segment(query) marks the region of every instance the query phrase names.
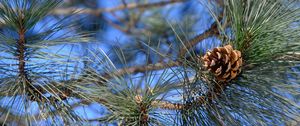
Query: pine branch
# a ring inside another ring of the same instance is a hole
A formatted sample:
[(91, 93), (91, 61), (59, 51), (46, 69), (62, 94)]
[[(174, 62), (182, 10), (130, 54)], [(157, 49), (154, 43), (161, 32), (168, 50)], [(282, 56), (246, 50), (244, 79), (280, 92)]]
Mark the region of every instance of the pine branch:
[(164, 69), (170, 67), (179, 66), (181, 63), (178, 61), (171, 61), (173, 62), (165, 63), (161, 63), (161, 62), (154, 64), (149, 64), (145, 66), (136, 66), (127, 68), (123, 68), (115, 71), (115, 72), (112, 73), (114, 74), (108, 73), (103, 74), (103, 77), (107, 79), (111, 78), (113, 76), (111, 75), (116, 76), (122, 76), (126, 74), (131, 74), (136, 73), (149, 71), (156, 70)]
[(153, 101), (151, 105), (154, 107), (160, 108), (168, 110), (177, 110), (188, 109), (192, 107), (193, 106), (198, 106), (203, 105), (207, 103), (210, 103), (215, 99), (220, 96), (223, 91), (225, 87), (225, 85), (221, 85), (217, 84), (205, 95), (207, 96), (199, 96), (195, 98), (196, 99), (189, 103), (172, 103), (168, 101)]
[[(81, 9), (83, 8), (76, 8), (72, 7), (66, 8), (60, 8), (54, 9), (51, 13), (51, 14), (56, 15), (64, 15), (79, 14), (83, 14), (98, 15), (102, 13), (109, 12), (113, 12), (122, 10), (127, 9), (144, 9), (158, 7), (164, 6), (177, 3), (184, 2), (188, 0), (171, 0), (169, 1), (164, 1), (153, 3), (145, 3), (143, 4), (131, 3), (124, 5), (125, 4), (114, 7), (110, 8), (89, 9), (87, 8)], [(4, 20), (0, 18), (0, 21)], [(0, 23), (0, 26), (4, 25)], [(77, 13), (74, 13), (75, 12)]]
[(178, 3), (186, 1), (187, 0), (171, 0), (167, 1), (163, 1), (154, 3), (147, 3), (143, 4), (131, 3), (124, 5), (124, 4), (111, 8), (92, 9), (87, 9), (69, 8), (64, 8), (53, 10), (52, 14), (61, 15), (68, 15), (73, 13), (74, 11), (79, 13), (75, 13), (77, 14), (87, 14), (98, 15), (105, 12), (112, 12), (127, 9), (143, 9), (157, 7), (165, 6), (166, 5)]
[[(219, 35), (218, 26), (218, 22), (223, 19), (223, 14), (220, 14), (218, 17), (217, 21), (213, 23), (209, 29), (202, 33), (189, 40), (183, 43), (186, 44), (181, 48), (180, 48), (179, 52), (179, 56), (182, 57), (184, 57), (185, 53), (190, 49), (196, 45), (203, 40), (210, 37), (214, 36)], [(226, 23), (224, 27), (226, 27), (227, 24)]]
[(26, 30), (23, 25), (23, 19), (19, 19), (19, 22), (20, 28), (18, 32), (19, 36), (18, 44), (17, 48), (18, 46), (18, 53), (19, 53), (18, 58), (19, 66), (18, 64), (19, 73), (19, 77), (27, 79), (27, 77), (25, 69), (25, 43), (26, 45), (25, 40), (25, 34)]
[[(174, 62), (166, 63), (162, 63), (150, 64), (143, 66), (135, 66), (127, 68), (122, 68), (111, 73), (105, 73), (101, 75), (95, 74), (91, 74), (90, 72), (86, 74), (81, 75), (81, 77), (74, 79), (63, 81), (58, 82), (60, 83), (54, 82), (49, 82), (49, 84), (54, 86), (55, 87), (60, 90), (60, 94), (67, 95), (64, 97), (77, 97), (76, 94), (72, 93), (72, 91), (70, 90), (63, 90), (59, 88), (62, 88), (62, 84), (67, 85), (67, 84), (76, 83), (85, 82), (87, 76), (91, 78), (96, 78), (99, 80), (91, 80), (89, 81), (93, 81), (96, 83), (104, 83), (105, 80), (102, 79), (110, 79), (115, 76), (120, 77), (118, 76), (123, 76), (127, 74), (131, 74), (136, 73), (150, 71), (155, 70), (159, 70), (164, 69), (170, 67), (180, 66), (181, 63), (178, 61), (172, 61)], [(42, 93), (46, 93), (48, 92), (41, 87), (42, 86), (37, 85), (33, 86), (40, 92)], [(100, 80), (102, 81), (99, 81)]]
[(211, 37), (215, 35), (218, 35), (218, 31), (217, 24), (216, 22), (214, 23), (213, 23), (209, 29), (202, 33), (187, 41), (188, 42), (183, 42), (187, 45), (185, 45), (180, 49), (179, 54), (180, 57), (183, 57), (187, 51), (203, 40), (207, 38)]
[(291, 61), (300, 61), (300, 52), (288, 52), (287, 54), (282, 56), (278, 58), (278, 60)]

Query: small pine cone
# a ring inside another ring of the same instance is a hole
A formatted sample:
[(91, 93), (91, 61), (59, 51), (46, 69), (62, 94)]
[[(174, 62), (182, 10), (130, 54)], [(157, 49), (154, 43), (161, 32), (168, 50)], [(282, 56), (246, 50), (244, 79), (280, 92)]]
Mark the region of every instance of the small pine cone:
[(212, 51), (208, 51), (202, 58), (202, 59), (204, 62), (204, 67), (208, 70), (212, 72), (216, 77), (218, 81), (223, 82), (227, 81), (227, 82), (237, 77), (237, 76), (241, 71), (242, 62), (241, 52), (237, 50), (233, 50), (232, 46), (231, 45), (227, 45), (223, 47), (218, 47), (213, 49)]
[(142, 103), (142, 96), (140, 95), (136, 95), (135, 98), (135, 102), (139, 104)]

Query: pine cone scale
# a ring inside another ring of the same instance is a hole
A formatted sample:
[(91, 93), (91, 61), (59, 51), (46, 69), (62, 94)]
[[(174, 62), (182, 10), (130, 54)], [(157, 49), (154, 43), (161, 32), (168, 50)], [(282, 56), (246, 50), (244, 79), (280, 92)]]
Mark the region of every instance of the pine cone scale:
[(229, 62), (227, 66), (228, 66), (225, 72), (227, 73), (228, 72), (231, 70), (231, 63)]

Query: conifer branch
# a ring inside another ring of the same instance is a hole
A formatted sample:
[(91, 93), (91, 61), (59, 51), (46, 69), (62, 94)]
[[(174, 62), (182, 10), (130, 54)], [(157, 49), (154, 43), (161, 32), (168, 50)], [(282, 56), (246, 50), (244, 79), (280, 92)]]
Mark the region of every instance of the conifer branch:
[(115, 71), (115, 72), (112, 73), (114, 74), (108, 73), (106, 73), (102, 76), (108, 79), (112, 77), (112, 75), (115, 76), (122, 76), (126, 74), (131, 74), (136, 73), (149, 71), (156, 70), (164, 69), (168, 67), (173, 67), (181, 65), (179, 61), (172, 61), (168, 63), (164, 63), (160, 62), (155, 64), (150, 64), (143, 66), (136, 66), (127, 68), (123, 68)]
[(217, 84), (211, 89), (210, 89), (208, 93), (204, 96), (199, 96), (195, 98), (194, 99), (192, 102), (186, 103), (172, 103), (168, 101), (153, 101), (151, 105), (154, 107), (170, 110), (175, 110), (188, 109), (194, 106), (198, 106), (203, 105), (210, 102), (215, 99), (219, 96), (220, 96), (223, 91), (225, 87), (225, 85)]
[(213, 23), (209, 29), (202, 33), (189, 40), (186, 42), (184, 42), (186, 45), (180, 49), (179, 54), (180, 57), (184, 56), (184, 55), (187, 51), (188, 50), (193, 47), (200, 42), (205, 39), (213, 36), (218, 34), (217, 23), (215, 23), (217, 22)]
[[(218, 21), (222, 20), (223, 16), (223, 14), (220, 14), (218, 17), (217, 21), (216, 21), (211, 25), (209, 29), (208, 29), (202, 33), (183, 43), (185, 44), (184, 46), (180, 48), (179, 53), (179, 57), (183, 57), (187, 51), (196, 45), (203, 40), (213, 36), (215, 36), (219, 35), (218, 26)], [(227, 24), (223, 24), (226, 25), (223, 27), (226, 27)]]
[(18, 64), (19, 73), (19, 77), (24, 78), (26, 79), (27, 77), (25, 69), (25, 34), (26, 30), (23, 25), (23, 21), (22, 20), (24, 19), (20, 19), (19, 23), (20, 27), (19, 31), (18, 32), (19, 36), (18, 45), (18, 54), (19, 52), (18, 58), (19, 66)]
[(143, 4), (131, 3), (124, 5), (124, 4), (111, 8), (92, 9), (87, 9), (69, 8), (62, 8), (54, 10), (53, 10), (52, 14), (61, 15), (68, 15), (73, 13), (74, 11), (79, 13), (75, 13), (77, 14), (87, 14), (98, 15), (105, 12), (112, 12), (127, 9), (135, 9), (140, 8), (144, 9), (148, 8), (159, 7), (167, 5), (172, 4), (178, 3), (186, 1), (187, 0), (171, 0), (167, 1), (163, 1), (154, 3), (145, 3)]

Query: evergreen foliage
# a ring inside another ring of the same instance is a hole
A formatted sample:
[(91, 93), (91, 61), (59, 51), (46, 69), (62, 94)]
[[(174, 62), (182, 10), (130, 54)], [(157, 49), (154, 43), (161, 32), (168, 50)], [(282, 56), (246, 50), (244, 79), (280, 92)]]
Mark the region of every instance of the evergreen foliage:
[[(121, 5), (114, 8), (96, 8), (101, 2), (94, 1), (68, 0), (0, 0), (0, 122), (4, 125), (140, 125), (144, 126), (169, 125), (297, 125), (300, 121), (299, 89), (300, 79), (300, 24), (300, 10), (298, 1), (278, 0), (217, 0), (199, 1), (177, 0), (128, 3), (124, 0), (120, 0)], [(127, 38), (112, 42), (105, 32), (113, 28)], [(175, 11), (179, 20), (175, 21), (167, 19)], [(84, 5), (85, 9), (76, 10), (77, 5)], [(161, 7), (170, 4), (175, 4), (173, 8)], [(199, 29), (194, 27), (207, 24)], [(85, 112), (87, 107), (93, 112)], [(239, 69), (231, 70), (237, 65)], [(238, 72), (234, 76), (232, 72)]]

